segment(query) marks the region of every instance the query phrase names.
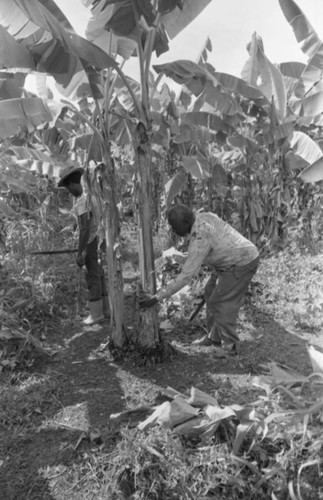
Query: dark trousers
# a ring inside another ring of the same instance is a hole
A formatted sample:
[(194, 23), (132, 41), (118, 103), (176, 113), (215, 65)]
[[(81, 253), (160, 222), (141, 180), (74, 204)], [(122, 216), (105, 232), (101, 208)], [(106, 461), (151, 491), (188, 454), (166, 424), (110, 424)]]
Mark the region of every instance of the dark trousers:
[(220, 271), (212, 272), (211, 276), (205, 287), (206, 312), (208, 333), (211, 340), (226, 348), (238, 351), (239, 343), (239, 338), (236, 332), (238, 314), (242, 303), (243, 297), (247, 290), (250, 282), (257, 270), (259, 262), (259, 257), (258, 257), (245, 266), (234, 266), (224, 271)]
[(88, 291), (88, 297), (90, 302), (100, 300), (104, 296), (108, 296), (105, 280), (104, 270), (100, 258), (99, 260), (98, 243), (98, 238), (96, 237), (93, 241), (88, 244), (86, 248), (85, 260), (86, 274), (86, 280)]

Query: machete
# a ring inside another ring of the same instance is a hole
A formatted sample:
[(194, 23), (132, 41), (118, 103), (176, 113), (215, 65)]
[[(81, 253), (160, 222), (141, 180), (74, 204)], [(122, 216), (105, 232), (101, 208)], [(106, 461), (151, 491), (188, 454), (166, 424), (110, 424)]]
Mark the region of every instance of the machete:
[(197, 315), (201, 310), (203, 307), (205, 303), (205, 298), (203, 298), (200, 303), (199, 303), (197, 307), (190, 317), (189, 320), (190, 321), (192, 321)]
[(28, 252), (32, 255), (44, 255), (57, 254), (70, 253), (74, 253), (78, 252), (78, 249), (64, 249), (60, 250), (56, 250), (40, 251), (34, 251)]

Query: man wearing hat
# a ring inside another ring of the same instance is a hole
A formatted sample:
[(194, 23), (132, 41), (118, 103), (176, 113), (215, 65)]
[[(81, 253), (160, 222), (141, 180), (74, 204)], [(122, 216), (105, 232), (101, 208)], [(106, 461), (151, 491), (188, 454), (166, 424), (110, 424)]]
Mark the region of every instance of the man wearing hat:
[(99, 239), (98, 235), (100, 223), (100, 210), (95, 196), (83, 193), (83, 187), (81, 183), (81, 178), (84, 172), (82, 167), (69, 166), (64, 170), (58, 183), (58, 187), (64, 187), (77, 199), (74, 208), (77, 216), (79, 228), (79, 237), (78, 250), (76, 262), (80, 269), (85, 265), (86, 273), (86, 280), (88, 292), (90, 315), (84, 320), (84, 324), (89, 325), (97, 323), (109, 315), (109, 304), (103, 268), (99, 260), (98, 251)]

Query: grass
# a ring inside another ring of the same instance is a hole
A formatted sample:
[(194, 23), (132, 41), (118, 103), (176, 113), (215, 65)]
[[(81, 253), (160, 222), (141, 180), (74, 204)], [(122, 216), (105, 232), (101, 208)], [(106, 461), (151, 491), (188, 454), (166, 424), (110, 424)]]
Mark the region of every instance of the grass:
[[(47, 484), (52, 498), (56, 500), (165, 500), (184, 500), (208, 498), (271, 500), (323, 500), (322, 474), (323, 448), (322, 430), (323, 412), (321, 381), (317, 376), (298, 386), (270, 387), (264, 383), (257, 398), (247, 404), (256, 411), (250, 427), (241, 428), (241, 422), (231, 418), (224, 420), (215, 435), (206, 442), (185, 438), (164, 427), (155, 426), (142, 433), (135, 422), (127, 421), (114, 428), (107, 426), (106, 434), (100, 439), (95, 439), (89, 435), (76, 446), (74, 440), (73, 461), (63, 461), (59, 464), (45, 464), (39, 468), (39, 475)], [(267, 258), (261, 265), (257, 275), (252, 300), (256, 307), (271, 314), (285, 328), (318, 335), (323, 325), (323, 296), (321, 285), (323, 258), (285, 251)], [(63, 280), (71, 259), (67, 258), (58, 265), (48, 265), (48, 261), (18, 265), (10, 262), (10, 273), (4, 276), (4, 291), (2, 295), (2, 324), (32, 332), (45, 343), (49, 335), (40, 327), (46, 323), (50, 329), (58, 318), (67, 319), (70, 308), (75, 308), (77, 282)], [(38, 356), (29, 344), (24, 346), (23, 356), (18, 359), (16, 349), (3, 339), (1, 343), (0, 360), (17, 359), (11, 366), (3, 364), (2, 383), (0, 394), (0, 424), (3, 438), (0, 444), (8, 455), (22, 436), (38, 432), (43, 420), (62, 408), (59, 402), (59, 385), (53, 373), (39, 374), (33, 371), (33, 364)], [(238, 431), (241, 433), (241, 445), (234, 454), (233, 448)], [(32, 302), (20, 306), (18, 301), (32, 296)], [(188, 312), (192, 307), (187, 298), (183, 306)], [(68, 305), (63, 299), (67, 296), (71, 297)], [(0, 458), (0, 469), (6, 458)], [(19, 286), (13, 286), (18, 279)]]
[[(124, 498), (130, 498), (134, 500), (146, 500), (174, 499), (183, 500), (208, 498), (246, 499), (288, 498), (288, 492), (293, 492), (290, 498), (304, 499), (319, 498), (312, 493), (313, 483), (320, 484), (320, 460), (318, 450), (323, 441), (310, 442), (292, 434), (283, 436), (276, 424), (271, 436), (247, 442), (244, 450), (238, 455), (232, 454), (232, 443), (227, 439), (230, 434), (230, 422), (226, 422), (214, 441), (203, 446), (180, 437), (163, 427), (155, 427), (146, 433), (141, 432), (136, 428), (126, 425), (121, 428), (119, 439), (113, 451), (108, 453), (103, 448), (83, 454), (81, 465), (73, 471), (73, 490), (76, 498), (85, 499), (89, 498), (118, 500)], [(42, 473), (49, 479), (54, 472), (48, 469)], [(66, 481), (66, 474), (61, 477), (61, 489)], [(276, 398), (275, 407), (281, 409), (281, 402)], [(302, 490), (304, 497), (297, 493)], [(274, 410), (270, 408), (268, 415)]]
[(58, 384), (52, 374), (43, 375), (33, 374), (29, 376), (27, 374), (13, 381), (13, 377), (4, 377), (4, 382), (1, 387), (0, 394), (1, 405), (0, 410), (0, 424), (2, 429), (8, 431), (17, 430), (17, 428), (26, 429), (35, 425), (34, 416), (39, 416), (45, 413), (47, 406), (53, 403)]
[(321, 285), (323, 270), (323, 255), (313, 256), (309, 254), (293, 253), (284, 251), (269, 258), (262, 262), (257, 276), (258, 276), (261, 282), (263, 292), (258, 298), (257, 303), (264, 309), (272, 314), (276, 320), (280, 322), (283, 326), (302, 329), (310, 332), (317, 333), (321, 330), (323, 322), (323, 291)]
[[(231, 452), (239, 423), (229, 419), (223, 422), (216, 435), (206, 444), (184, 438), (163, 427), (156, 426), (143, 433), (134, 426), (127, 424), (121, 425), (118, 438), (112, 451), (107, 452), (102, 448), (84, 455), (75, 488), (80, 498), (92, 498), (84, 491), (95, 490), (95, 498), (117, 500), (124, 498), (139, 500), (225, 498), (233, 500), (244, 499), (311, 500), (323, 498), (322, 483), (322, 453), (323, 447), (322, 432), (323, 404), (317, 406), (313, 411), (306, 411), (316, 405), (321, 379), (312, 379), (301, 387), (290, 387), (264, 391), (254, 403), (259, 422), (257, 432), (243, 435), (243, 443), (238, 453)], [(322, 258), (299, 254), (291, 255), (286, 252), (270, 258), (262, 264), (257, 277), (262, 292), (254, 298), (256, 305), (274, 315), (275, 319), (291, 328), (305, 328), (311, 332), (318, 332), (323, 322), (319, 278), (323, 264)]]

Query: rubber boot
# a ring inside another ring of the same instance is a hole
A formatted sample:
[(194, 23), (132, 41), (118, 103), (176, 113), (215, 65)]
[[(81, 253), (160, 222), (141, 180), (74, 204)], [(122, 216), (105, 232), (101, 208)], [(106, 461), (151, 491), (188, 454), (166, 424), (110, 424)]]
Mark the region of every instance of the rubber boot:
[(97, 301), (93, 301), (89, 302), (90, 315), (83, 321), (84, 324), (88, 326), (95, 324), (104, 319), (102, 298), (101, 299)]
[(110, 311), (109, 298), (107, 294), (106, 296), (102, 296), (103, 312), (103, 314), (105, 318), (109, 318), (110, 316)]

